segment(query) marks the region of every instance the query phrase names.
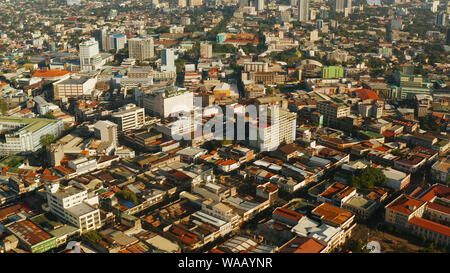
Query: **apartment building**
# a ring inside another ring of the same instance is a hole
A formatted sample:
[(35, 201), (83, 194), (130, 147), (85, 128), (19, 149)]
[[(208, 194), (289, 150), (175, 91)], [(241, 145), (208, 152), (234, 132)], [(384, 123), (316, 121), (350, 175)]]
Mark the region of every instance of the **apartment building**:
[[(262, 151), (276, 150), (281, 143), (290, 144), (295, 140), (296, 132), (296, 114), (282, 109), (278, 109), (278, 114), (274, 113), (274, 116), (271, 115), (271, 111), (268, 112), (268, 121), (266, 124), (260, 123), (258, 124), (257, 133), (257, 140), (250, 140), (250, 146), (259, 149)], [(256, 129), (251, 124), (251, 129)]]
[(128, 104), (118, 109), (119, 110), (111, 115), (114, 121), (118, 126), (119, 130), (123, 132), (127, 131), (142, 128), (145, 124), (145, 113), (144, 108), (137, 107), (135, 104)]

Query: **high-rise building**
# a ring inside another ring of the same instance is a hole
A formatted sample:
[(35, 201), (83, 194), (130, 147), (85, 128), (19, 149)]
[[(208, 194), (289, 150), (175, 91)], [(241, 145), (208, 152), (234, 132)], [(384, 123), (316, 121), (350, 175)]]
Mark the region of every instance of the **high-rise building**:
[(93, 37), (96, 39), (99, 44), (99, 49), (103, 51), (107, 51), (107, 42), (108, 34), (106, 29), (104, 28), (100, 29), (98, 29), (93, 32)]
[(309, 0), (298, 0), (298, 21), (300, 22), (304, 22), (309, 20)]
[(290, 0), (290, 3), (291, 7), (296, 7), (298, 4), (298, 0)]
[(147, 38), (133, 38), (129, 40), (128, 41), (129, 53), (129, 57), (136, 60), (141, 61), (154, 57), (154, 44), (153, 39), (154, 38), (151, 37)]
[(265, 6), (264, 0), (257, 0), (257, 10), (260, 11), (264, 10), (264, 4)]
[(100, 138), (102, 142), (109, 143), (113, 144), (116, 148), (118, 145), (117, 128), (118, 128), (117, 124), (114, 123), (110, 121), (104, 120), (100, 120), (94, 124), (94, 133), (97, 138)]
[(203, 58), (212, 58), (213, 56), (212, 44), (207, 42), (201, 42), (200, 47), (200, 57)]
[(101, 66), (102, 59), (100, 54), (99, 53), (99, 45), (97, 41), (93, 38), (91, 38), (79, 44), (80, 58), (80, 70), (85, 71), (90, 71), (99, 69)]
[(164, 71), (175, 71), (176, 73), (175, 60), (175, 55), (173, 49), (163, 49), (161, 52), (161, 70)]
[(345, 6), (348, 10), (349, 15), (352, 11), (352, 0), (346, 0), (346, 6)]
[(135, 104), (130, 103), (118, 109), (118, 111), (113, 113), (112, 117), (114, 121), (118, 126), (120, 131), (124, 132), (127, 131), (142, 128), (145, 124), (145, 113), (144, 108), (137, 107)]
[(344, 12), (345, 4), (345, 0), (336, 0), (335, 3), (335, 12)]
[(444, 12), (439, 12), (441, 13), (437, 13), (436, 16), (435, 24), (438, 26), (446, 26), (448, 17), (448, 14)]
[[(292, 143), (295, 139), (296, 131), (296, 114), (285, 110), (278, 107), (276, 107), (267, 111), (267, 115), (268, 121), (264, 126), (259, 125), (257, 128), (257, 140), (250, 140), (250, 145), (262, 151), (272, 151), (276, 149), (279, 145), (283, 143), (288, 144)], [(272, 115), (272, 111), (276, 111), (276, 114)], [(252, 127), (257, 125), (249, 125)]]
[(122, 33), (116, 33), (112, 34), (109, 34), (107, 38), (107, 51), (113, 50), (117, 51), (121, 49), (125, 48), (125, 45), (127, 42), (126, 36)]
[(450, 46), (450, 27), (447, 27), (446, 34), (446, 45)]

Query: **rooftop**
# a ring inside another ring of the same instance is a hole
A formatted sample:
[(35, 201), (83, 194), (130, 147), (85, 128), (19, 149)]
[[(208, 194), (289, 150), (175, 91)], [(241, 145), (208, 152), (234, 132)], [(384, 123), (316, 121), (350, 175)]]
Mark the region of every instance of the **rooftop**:
[(9, 225), (7, 227), (12, 233), (24, 241), (32, 246), (40, 243), (47, 240), (51, 239), (53, 236), (48, 233), (36, 225), (32, 222), (28, 220), (23, 220), (25, 221), (16, 222)]
[(427, 202), (418, 199), (407, 196), (403, 194), (385, 207), (392, 210), (394, 210), (400, 213), (409, 215), (415, 211), (420, 207), (426, 203)]

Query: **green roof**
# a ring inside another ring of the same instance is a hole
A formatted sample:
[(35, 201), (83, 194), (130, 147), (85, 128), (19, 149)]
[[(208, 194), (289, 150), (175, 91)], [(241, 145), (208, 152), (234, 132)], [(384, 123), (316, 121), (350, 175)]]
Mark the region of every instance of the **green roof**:
[(25, 126), (19, 129), (17, 133), (28, 132), (34, 133), (36, 131), (42, 128), (51, 123), (56, 123), (61, 121), (59, 120), (40, 118), (18, 118), (0, 117), (0, 123), (4, 122), (21, 124), (25, 125)]

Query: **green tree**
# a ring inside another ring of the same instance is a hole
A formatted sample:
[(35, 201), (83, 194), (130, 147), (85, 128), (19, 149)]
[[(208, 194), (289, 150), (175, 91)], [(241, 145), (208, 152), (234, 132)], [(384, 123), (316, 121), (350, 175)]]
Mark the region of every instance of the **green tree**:
[(382, 171), (380, 169), (372, 167), (368, 167), (362, 170), (358, 170), (356, 174), (352, 177), (351, 182), (352, 186), (358, 188), (371, 188), (375, 186), (384, 186), (384, 185), (386, 181), (386, 177)]
[(54, 142), (55, 138), (52, 134), (48, 134), (41, 136), (40, 141), (41, 146), (46, 147), (50, 146), (50, 144)]
[(56, 118), (53, 113), (52, 111), (48, 111), (44, 116), (45, 118), (50, 119), (56, 119)]
[(117, 191), (116, 196), (120, 198), (131, 202), (135, 204), (136, 205), (138, 204), (138, 200), (136, 195), (132, 192), (127, 190), (122, 190), (118, 192)]

